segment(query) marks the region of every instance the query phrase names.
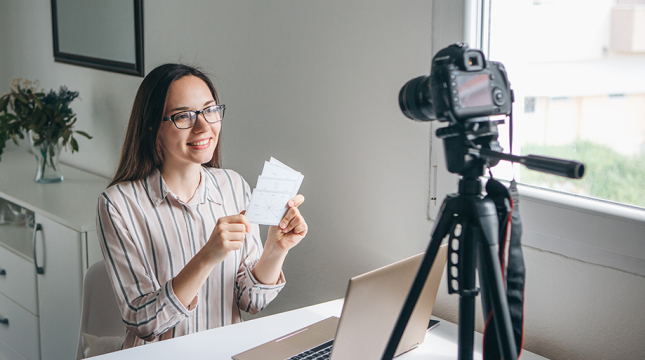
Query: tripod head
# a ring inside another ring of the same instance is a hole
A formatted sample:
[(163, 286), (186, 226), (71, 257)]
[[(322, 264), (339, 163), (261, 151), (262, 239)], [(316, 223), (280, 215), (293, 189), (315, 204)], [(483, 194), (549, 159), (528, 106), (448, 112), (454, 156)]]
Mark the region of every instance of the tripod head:
[(443, 140), (448, 171), (467, 177), (478, 177), (484, 174), (485, 167), (492, 167), (496, 165), (502, 160), (519, 163), (532, 170), (548, 173), (573, 179), (579, 179), (583, 177), (585, 172), (584, 164), (576, 161), (553, 158), (535, 155), (519, 156), (503, 153), (502, 148), (497, 140), (498, 136), (498, 125), (503, 124), (505, 120), (494, 120), (479, 117), (460, 122), (456, 122), (446, 127), (437, 130), (436, 135)]

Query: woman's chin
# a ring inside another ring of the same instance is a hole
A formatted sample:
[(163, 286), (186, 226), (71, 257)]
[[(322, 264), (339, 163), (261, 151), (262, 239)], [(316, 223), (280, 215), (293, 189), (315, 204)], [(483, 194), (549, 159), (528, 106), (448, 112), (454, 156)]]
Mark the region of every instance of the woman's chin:
[(196, 163), (197, 162), (200, 164), (204, 164), (208, 163), (212, 160), (214, 153), (213, 155), (213, 151), (209, 151), (194, 157)]

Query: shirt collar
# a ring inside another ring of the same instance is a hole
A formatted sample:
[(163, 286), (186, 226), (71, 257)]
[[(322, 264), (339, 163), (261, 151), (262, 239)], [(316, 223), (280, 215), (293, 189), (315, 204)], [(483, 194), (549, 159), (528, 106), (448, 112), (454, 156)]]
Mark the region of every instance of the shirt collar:
[[(207, 201), (207, 200), (219, 205), (223, 204), (222, 196), (217, 185), (214, 181), (215, 175), (206, 168), (202, 167), (201, 172), (202, 179), (199, 190), (201, 195), (202, 203)], [(203, 186), (203, 191), (201, 190)]]
[[(201, 169), (201, 181), (193, 197), (187, 205), (193, 205), (205, 203), (207, 200), (220, 205), (222, 204), (222, 199), (220, 193), (213, 185), (212, 175), (203, 167)], [(144, 180), (144, 186), (149, 197), (154, 206), (156, 207), (163, 202), (168, 194), (176, 198), (165, 182), (158, 168), (155, 168)]]

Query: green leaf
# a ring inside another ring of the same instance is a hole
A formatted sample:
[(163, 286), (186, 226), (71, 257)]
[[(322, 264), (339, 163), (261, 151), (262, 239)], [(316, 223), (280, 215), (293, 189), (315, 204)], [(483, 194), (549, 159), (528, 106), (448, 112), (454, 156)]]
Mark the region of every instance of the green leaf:
[(71, 140), (72, 152), (73, 154), (74, 152), (79, 150), (78, 144), (76, 140), (72, 136)]
[(69, 130), (71, 129), (66, 129), (63, 133), (63, 146), (65, 146), (69, 140), (69, 139), (72, 134), (73, 133)]
[(37, 108), (42, 108), (43, 106), (39, 99), (37, 98), (39, 97), (34, 97), (33, 99), (35, 103)]
[(6, 95), (1, 98), (0, 99), (0, 111), (6, 112), (10, 99), (8, 95)]
[(87, 132), (77, 130), (77, 131), (74, 132), (79, 134), (89, 139), (92, 139), (93, 137), (86, 133)]
[(14, 94), (15, 99), (25, 104), (28, 104), (28, 101), (22, 96), (18, 94)]

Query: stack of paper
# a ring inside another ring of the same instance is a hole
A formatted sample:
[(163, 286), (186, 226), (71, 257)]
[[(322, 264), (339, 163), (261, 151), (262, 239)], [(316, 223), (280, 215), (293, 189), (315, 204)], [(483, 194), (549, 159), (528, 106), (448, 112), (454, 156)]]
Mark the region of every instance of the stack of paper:
[(262, 173), (259, 177), (255, 188), (253, 191), (246, 215), (250, 222), (265, 225), (269, 225), (278, 226), (288, 209), (287, 202), (297, 194), (304, 178), (302, 174), (294, 170), (272, 157), (269, 162), (265, 162)]

